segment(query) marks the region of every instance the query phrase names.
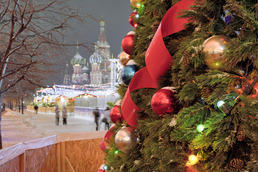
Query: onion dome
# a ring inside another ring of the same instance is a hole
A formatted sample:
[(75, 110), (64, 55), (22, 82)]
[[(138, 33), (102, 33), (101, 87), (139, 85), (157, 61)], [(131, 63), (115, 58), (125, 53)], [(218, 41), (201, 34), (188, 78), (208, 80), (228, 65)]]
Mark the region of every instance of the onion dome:
[(77, 43), (77, 51), (73, 58), (71, 60), (71, 64), (74, 65), (85, 65), (86, 63), (86, 59), (79, 54), (79, 50), (78, 41)]
[(90, 69), (86, 66), (85, 65), (82, 69), (83, 73), (87, 73), (89, 70)]
[(78, 53), (80, 52), (77, 52), (74, 57), (75, 59), (80, 60), (84, 58)]
[(91, 64), (96, 63), (101, 63), (102, 62), (102, 58), (101, 55), (100, 55), (96, 52), (95, 52), (90, 56), (89, 61)]

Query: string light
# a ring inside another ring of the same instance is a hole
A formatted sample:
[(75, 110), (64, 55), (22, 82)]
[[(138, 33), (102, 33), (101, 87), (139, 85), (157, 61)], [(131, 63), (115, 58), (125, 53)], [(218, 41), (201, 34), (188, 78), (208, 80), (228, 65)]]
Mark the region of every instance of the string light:
[(116, 150), (114, 153), (114, 154), (118, 154), (119, 152), (119, 150)]
[(106, 165), (104, 165), (103, 169), (106, 170), (108, 170), (108, 166)]
[(222, 107), (225, 103), (223, 100), (221, 100), (217, 102), (217, 106), (218, 108)]
[(186, 165), (189, 166), (191, 166), (197, 164), (199, 160), (197, 156), (192, 154), (193, 155), (191, 155), (188, 157), (188, 161)]
[(205, 128), (203, 124), (199, 124), (198, 126), (197, 124), (197, 130), (198, 132), (202, 132), (204, 129)]
[(141, 6), (141, 3), (137, 3), (136, 6), (138, 8), (142, 7)]

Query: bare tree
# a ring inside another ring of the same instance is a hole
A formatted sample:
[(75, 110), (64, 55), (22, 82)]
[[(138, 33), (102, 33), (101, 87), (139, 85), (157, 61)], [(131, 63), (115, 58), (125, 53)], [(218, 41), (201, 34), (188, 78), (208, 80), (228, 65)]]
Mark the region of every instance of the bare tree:
[[(51, 65), (55, 65), (57, 64), (52, 60), (61, 55), (65, 47), (73, 44), (65, 44), (64, 39), (64, 33), (69, 27), (68, 22), (72, 19), (76, 19), (81, 20), (76, 11), (65, 5), (66, 3), (62, 0), (1, 0), (0, 3), (0, 61), (0, 105), (2, 104), (2, 95), (9, 90), (15, 90), (15, 87), (21, 87), (21, 85), (32, 85), (39, 87), (43, 85), (43, 77), (47, 77)], [(1, 129), (0, 131), (0, 149), (2, 147)], [(0, 121), (1, 119), (1, 109), (0, 111)]]

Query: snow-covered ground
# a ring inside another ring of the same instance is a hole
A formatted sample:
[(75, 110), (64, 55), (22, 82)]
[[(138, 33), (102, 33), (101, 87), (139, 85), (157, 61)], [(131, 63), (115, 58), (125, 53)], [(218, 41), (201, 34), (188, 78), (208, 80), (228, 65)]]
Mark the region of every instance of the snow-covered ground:
[[(3, 147), (7, 147), (18, 143), (52, 135), (63, 133), (77, 133), (91, 131), (95, 131), (96, 126), (95, 125), (93, 116), (90, 112), (83, 115), (76, 115), (78, 114), (69, 115), (68, 117), (67, 126), (62, 125), (62, 120), (60, 117), (60, 125), (58, 126), (55, 125), (55, 118), (54, 114), (35, 114), (31, 112), (27, 111), (23, 115), (17, 112), (8, 110), (3, 113), (2, 120), (2, 131)], [(104, 130), (104, 124), (100, 122), (100, 130)]]

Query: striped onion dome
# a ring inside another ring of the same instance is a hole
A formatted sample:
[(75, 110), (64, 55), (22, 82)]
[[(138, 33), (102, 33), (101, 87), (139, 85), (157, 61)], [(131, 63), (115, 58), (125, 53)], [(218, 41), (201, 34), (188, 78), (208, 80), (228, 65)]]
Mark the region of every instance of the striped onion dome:
[(96, 63), (101, 63), (102, 62), (102, 58), (101, 55), (100, 55), (96, 52), (95, 52), (90, 56), (89, 61), (91, 64)]

